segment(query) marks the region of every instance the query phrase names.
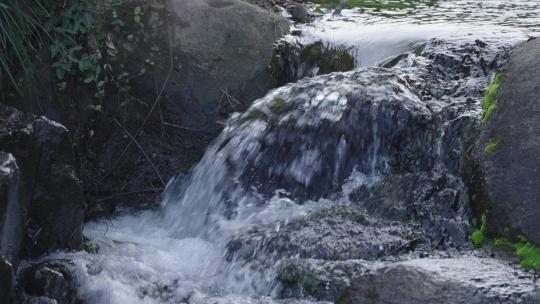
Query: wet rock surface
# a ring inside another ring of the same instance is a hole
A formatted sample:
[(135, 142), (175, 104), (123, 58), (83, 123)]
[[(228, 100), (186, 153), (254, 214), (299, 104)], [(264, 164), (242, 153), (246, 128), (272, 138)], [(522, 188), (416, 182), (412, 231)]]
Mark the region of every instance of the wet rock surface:
[(77, 286), (69, 268), (69, 262), (65, 261), (56, 261), (52, 262), (44, 262), (29, 266), (23, 269), (20, 274), (19, 283), (22, 289), (21, 300), (24, 303), (47, 303), (70, 304), (77, 303)]
[[(502, 72), (502, 80), (496, 99), (496, 111), (483, 130), (477, 150), (477, 162), (479, 172), (477, 182), (472, 188), (476, 191), (476, 203), (482, 211), (487, 212), (491, 227), (496, 234), (501, 235), (507, 227), (517, 234), (522, 234), (535, 243), (540, 245), (540, 223), (538, 219), (540, 215), (540, 192), (537, 186), (537, 182), (540, 178), (538, 152), (540, 146), (538, 129), (536, 127), (540, 121), (538, 95), (540, 90), (539, 75), (537, 67), (540, 62), (537, 55), (540, 48), (540, 40), (534, 39), (523, 45), (512, 57)], [(493, 145), (493, 152), (487, 153), (488, 145)]]
[(25, 215), (19, 200), (20, 171), (16, 161), (12, 154), (0, 152), (0, 256), (7, 260), (7, 262), (17, 264), (21, 256), (21, 249), (25, 234), (24, 229)]
[(325, 299), (339, 303), (401, 303), (405, 304), (440, 303), (538, 303), (540, 294), (539, 286), (535, 281), (534, 276), (498, 260), (486, 258), (466, 256), (451, 258), (427, 258), (388, 263), (354, 260), (333, 262), (318, 260), (292, 260), (283, 264), (279, 276), (285, 287), (284, 294), (294, 294), (305, 293), (319, 299)]
[(13, 299), (14, 295), (15, 280), (15, 276), (12, 264), (3, 257), (0, 257), (0, 298), (4, 301), (8, 303)]
[(60, 249), (78, 249), (82, 244), (82, 226), (85, 204), (80, 183), (76, 176), (73, 167), (73, 153), (67, 129), (63, 126), (46, 118), (23, 113), (13, 108), (0, 104), (0, 145), (4, 151), (11, 153), (15, 158), (20, 169), (20, 190), (18, 200), (19, 207), (26, 210), (24, 254), (34, 256)]
[(407, 251), (413, 249), (420, 243), (424, 242), (414, 230), (414, 228), (402, 223), (381, 220), (372, 218), (368, 215), (353, 208), (340, 207), (332, 209), (318, 211), (307, 217), (296, 220), (291, 223), (279, 223), (269, 226), (256, 227), (246, 233), (231, 240), (228, 245), (228, 255), (232, 258), (247, 260), (257, 259), (272, 266), (278, 259), (295, 257), (334, 260), (361, 259), (371, 260), (383, 257), (399, 251)]
[(351, 71), (356, 67), (355, 52), (352, 48), (345, 46), (340, 46), (326, 45), (322, 42), (304, 43), (302, 41), (293, 39), (281, 40), (276, 44), (272, 61), (272, 73), (275, 80), (281, 85), (292, 82), (295, 82), (305, 77), (328, 74), (332, 72), (338, 72)]

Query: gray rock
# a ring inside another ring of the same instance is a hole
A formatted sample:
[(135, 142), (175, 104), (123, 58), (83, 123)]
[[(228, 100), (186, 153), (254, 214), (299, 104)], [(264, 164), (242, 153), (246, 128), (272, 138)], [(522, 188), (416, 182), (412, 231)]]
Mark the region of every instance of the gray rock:
[(188, 298), (187, 304), (331, 304), (328, 302), (320, 302), (298, 299), (281, 299), (277, 300), (269, 297), (254, 297), (235, 295), (227, 295), (219, 297), (215, 297), (207, 296), (203, 294), (199, 293), (195, 293)]
[(349, 71), (354, 69), (356, 65), (355, 52), (351, 47), (340, 45), (335, 46), (331, 45), (326, 45), (321, 42), (317, 42), (306, 44), (294, 39), (282, 39), (276, 43), (274, 54), (272, 61), (272, 71), (274, 79), (281, 85), (291, 82), (295, 82), (305, 77), (311, 77), (342, 71)]
[(73, 304), (77, 301), (76, 290), (77, 286), (68, 262), (62, 261), (52, 261), (50, 262), (43, 262), (28, 266), (20, 271), (19, 281), (23, 291), (22, 298), (31, 303), (46, 303)]
[(22, 207), (19, 200), (19, 184), (20, 172), (15, 159), (12, 155), (4, 152), (0, 152), (0, 256), (2, 256), (11, 263), (17, 265), (19, 260), (23, 241), (25, 236), (24, 231), (25, 227), (24, 225), (25, 219)]
[(308, 12), (305, 6), (301, 4), (294, 4), (288, 7), (287, 6), (287, 10), (291, 16), (292, 20), (296, 22), (305, 22), (309, 21), (310, 17)]
[[(16, 159), (21, 172), (20, 177), (20, 185), (19, 206), (27, 211), (25, 246), (25, 254), (33, 256), (60, 249), (79, 249), (82, 244), (82, 227), (85, 204), (80, 184), (75, 174), (73, 167), (74, 158), (71, 143), (67, 129), (63, 126), (46, 118), (23, 113), (13, 108), (0, 104), (0, 145), (4, 151), (11, 153)], [(17, 229), (15, 224), (11, 229)]]
[(15, 276), (13, 270), (12, 264), (10, 263), (2, 257), (0, 257), (0, 299), (2, 299), (3, 303), (10, 304), (13, 296), (13, 290), (15, 286)]
[[(109, 116), (80, 118), (89, 123), (95, 135), (81, 143), (81, 154), (88, 157), (84, 159), (88, 172), (84, 173), (86, 192), (91, 195), (90, 216), (109, 215), (115, 211), (114, 206), (131, 207), (155, 207), (161, 189), (169, 179), (180, 172), (187, 172), (201, 157), (206, 147), (219, 133), (223, 126), (219, 122), (227, 118), (231, 112), (241, 111), (276, 85), (269, 67), (272, 59), (274, 42), (288, 31), (290, 21), (272, 12), (240, 0), (189, 0), (185, 1), (154, 1), (138, 2), (142, 10), (142, 21), (145, 27), (129, 22), (123, 27), (111, 26), (105, 30), (111, 33), (111, 42), (119, 52), (118, 61), (133, 75), (138, 75), (141, 69), (145, 68), (146, 73), (130, 80), (131, 94), (139, 99), (130, 104), (126, 127), (133, 135), (144, 125), (138, 141), (143, 150), (150, 156), (160, 176), (138, 148), (127, 139), (125, 133), (113, 122), (112, 118), (127, 117), (125, 108), (121, 108), (112, 97), (103, 106), (105, 113), (115, 113)], [(133, 14), (134, 3), (114, 8), (120, 16)], [(109, 25), (112, 12), (101, 14), (103, 24)], [(146, 119), (162, 87), (164, 91), (157, 105)], [(110, 1), (94, 0), (110, 10)], [(116, 196), (119, 192), (133, 194)]]
[[(535, 243), (540, 245), (540, 189), (537, 184), (540, 179), (540, 158), (538, 157), (540, 149), (540, 104), (538, 98), (540, 90), (540, 74), (538, 68), (540, 64), (540, 40), (536, 39), (523, 45), (519, 50), (514, 53), (502, 73), (502, 82), (497, 97), (498, 103), (497, 110), (488, 123), (482, 133), (477, 154), (480, 172), (477, 177), (476, 184), (472, 186), (479, 215), (483, 212), (487, 212), (488, 222), (495, 233), (501, 235), (506, 227), (510, 228), (513, 232), (522, 234)], [(501, 141), (492, 155), (487, 155), (484, 151), (489, 144), (498, 140)]]
[(373, 218), (368, 215), (353, 208), (346, 208), (342, 207), (319, 211), (307, 217), (288, 223), (278, 223), (268, 226), (258, 226), (243, 234), (234, 238), (228, 243), (228, 255), (230, 259), (241, 259), (245, 260), (258, 259), (267, 264), (272, 265), (276, 259), (296, 257), (335, 260), (358, 259), (372, 260), (384, 257), (392, 253), (407, 251), (415, 248), (417, 244), (425, 241), (419, 239), (419, 235), (415, 233), (413, 228), (404, 223), (387, 221)]
[(285, 287), (284, 293), (304, 292), (317, 298), (331, 300), (337, 303), (402, 304), (451, 304), (466, 303), (481, 304), (540, 303), (539, 285), (534, 281), (534, 275), (526, 273), (495, 259), (470, 257), (444, 259), (438, 258), (416, 259), (400, 262), (390, 263), (376, 262), (372, 263), (358, 260), (337, 262), (314, 260), (293, 260), (284, 264), (279, 276)]

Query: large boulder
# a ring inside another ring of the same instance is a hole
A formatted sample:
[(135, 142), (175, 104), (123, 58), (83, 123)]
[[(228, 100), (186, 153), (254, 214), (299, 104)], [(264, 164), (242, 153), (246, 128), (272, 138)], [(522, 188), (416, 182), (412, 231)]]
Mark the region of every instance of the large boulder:
[[(20, 194), (17, 202), (13, 202), (17, 209), (22, 208), (26, 211), (27, 219), (25, 223), (25, 254), (33, 256), (60, 249), (78, 249), (82, 244), (82, 225), (85, 205), (80, 184), (73, 169), (74, 157), (67, 129), (63, 126), (44, 117), (25, 114), (13, 108), (0, 104), (0, 145), (4, 151), (11, 153), (16, 159), (21, 172), (20, 177)], [(14, 214), (19, 218), (20, 209)], [(9, 229), (16, 229), (17, 225)]]
[(503, 70), (499, 90), (492, 89), (492, 94), (496, 93), (496, 111), (486, 123), (478, 147), (477, 160), (479, 169), (473, 189), (475, 193), (475, 203), (478, 213), (486, 212), (493, 232), (500, 235), (507, 228), (516, 233), (522, 234), (535, 243), (540, 245), (540, 189), (537, 184), (540, 179), (540, 128), (540, 103), (538, 96), (540, 89), (540, 56), (540, 40), (532, 40), (525, 44), (517, 51), (513, 55)]
[[(218, 135), (222, 127), (221, 120), (226, 119), (231, 112), (243, 110), (253, 101), (277, 85), (270, 72), (274, 42), (288, 31), (289, 21), (272, 12), (239, 0), (191, 0), (187, 1), (131, 1), (111, 8), (108, 1), (96, 1), (107, 4), (101, 23), (109, 26), (106, 30), (110, 39), (109, 45), (118, 52), (118, 61), (130, 74), (130, 95), (135, 97), (127, 107), (121, 107), (116, 99), (110, 98), (105, 101), (103, 112), (78, 125), (83, 141), (80, 146), (84, 162), (85, 191), (91, 197), (89, 217), (114, 212), (115, 206), (142, 207), (153, 207), (166, 181), (180, 172), (186, 172), (199, 160), (208, 144)], [(119, 20), (126, 22), (123, 26), (113, 25), (112, 14), (109, 10), (115, 10)], [(141, 8), (141, 23), (132, 22), (135, 8)], [(126, 132), (114, 122), (115, 118), (125, 124)], [(133, 143), (127, 132), (137, 138), (137, 144)], [(142, 75), (138, 74), (143, 69), (147, 71)]]
[[(156, 88), (160, 89), (164, 85), (165, 99), (161, 106), (169, 121), (188, 127), (204, 129), (215, 129), (216, 114), (244, 107), (270, 89), (275, 86), (269, 67), (272, 58), (274, 42), (288, 31), (289, 25), (286, 19), (254, 5), (238, 0), (202, 0), (174, 1), (170, 0), (161, 2), (133, 1), (125, 5), (113, 8), (121, 20), (131, 20), (135, 7), (140, 7), (142, 12), (141, 24), (126, 22), (124, 27), (112, 26), (110, 30), (111, 43), (117, 47), (121, 62), (135, 76), (142, 67), (146, 70), (145, 76), (133, 78), (132, 85), (139, 94), (135, 96), (156, 98)], [(144, 31), (139, 25), (144, 23)]]

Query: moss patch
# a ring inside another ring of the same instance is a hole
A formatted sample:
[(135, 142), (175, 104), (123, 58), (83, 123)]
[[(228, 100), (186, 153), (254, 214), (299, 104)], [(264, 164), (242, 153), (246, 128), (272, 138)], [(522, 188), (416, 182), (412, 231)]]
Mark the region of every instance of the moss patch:
[(499, 147), (501, 143), (501, 139), (499, 138), (495, 138), (487, 145), (484, 151), (488, 156), (492, 156), (494, 153)]
[(273, 105), (271, 107), (272, 112), (277, 113), (275, 112), (279, 112), (282, 108), (283, 109), (286, 104), (286, 101), (282, 98), (276, 98)]
[(476, 219), (473, 219), (473, 225), (476, 229), (473, 233), (471, 237), (471, 239), (473, 243), (476, 247), (482, 247), (486, 239), (487, 229), (487, 215), (483, 213), (481, 220), (481, 225), (478, 229)]
[(251, 122), (257, 120), (265, 120), (268, 118), (267, 117), (266, 113), (263, 112), (255, 109), (243, 115), (240, 119), (240, 123), (242, 124), (247, 122)]
[(515, 243), (509, 240), (509, 236), (504, 236), (496, 240), (495, 245), (498, 246), (512, 247), (515, 251), (515, 255), (522, 258), (520, 265), (522, 268), (532, 269), (536, 271), (540, 271), (540, 247), (532, 245), (524, 236), (518, 236)]
[(498, 104), (497, 95), (500, 88), (502, 76), (498, 73), (492, 83), (488, 89), (487, 93), (481, 104), (483, 111), (482, 121), (485, 126), (497, 110)]

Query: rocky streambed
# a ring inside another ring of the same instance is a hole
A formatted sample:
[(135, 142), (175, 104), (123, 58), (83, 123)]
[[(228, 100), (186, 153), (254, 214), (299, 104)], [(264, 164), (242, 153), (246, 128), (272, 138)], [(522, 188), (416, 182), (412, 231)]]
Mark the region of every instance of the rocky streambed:
[[(276, 43), (272, 64), (273, 78), (282, 85), (254, 102), (245, 112), (233, 114), (224, 129), (189, 173), (169, 180), (157, 210), (124, 212), (113, 219), (95, 221), (85, 224), (86, 250), (73, 252), (56, 252), (22, 264), (18, 273), (24, 289), (22, 300), (31, 303), (311, 303), (540, 303), (540, 285), (535, 272), (521, 268), (511, 256), (475, 247), (471, 241), (474, 218), (481, 218), (489, 201), (478, 202), (475, 192), (486, 185), (476, 181), (474, 161), (482, 151), (489, 128), (483, 120), (481, 102), (497, 73), (516, 63), (515, 51), (540, 29), (540, 2), (519, 0), (510, 5), (502, 1), (418, 1), (402, 7), (344, 9), (339, 16), (324, 7), (308, 4), (311, 22), (293, 24), (291, 33)], [(2, 155), (6, 176), (13, 176), (9, 156)]]

